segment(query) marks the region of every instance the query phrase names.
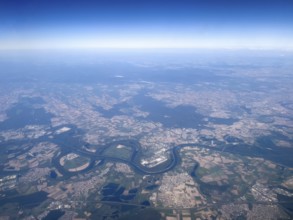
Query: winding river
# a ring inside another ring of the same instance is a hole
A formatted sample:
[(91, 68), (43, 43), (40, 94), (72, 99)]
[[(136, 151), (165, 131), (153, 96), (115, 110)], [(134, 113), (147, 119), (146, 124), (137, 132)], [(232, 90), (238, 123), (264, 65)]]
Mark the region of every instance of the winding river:
[[(102, 146), (99, 146), (99, 150), (95, 153), (90, 152), (76, 147), (70, 147), (70, 151), (68, 148), (60, 153), (58, 156), (53, 159), (53, 163), (58, 170), (60, 172), (64, 175), (68, 176), (76, 175), (76, 173), (85, 172), (91, 169), (95, 166), (95, 161), (99, 160), (106, 161), (121, 162), (127, 164), (133, 168), (137, 172), (143, 174), (152, 175), (157, 174), (161, 174), (171, 170), (177, 165), (180, 160), (179, 150), (185, 147), (190, 146), (199, 146), (199, 143), (192, 143), (182, 144), (175, 146), (169, 150), (170, 154), (167, 161), (154, 167), (150, 168), (145, 166), (140, 163), (141, 156), (141, 146), (139, 142), (135, 140), (121, 140), (119, 141), (114, 141)], [(85, 169), (81, 171), (75, 172), (70, 172), (63, 168), (60, 164), (60, 158), (70, 152), (75, 153), (81, 156), (85, 156), (91, 159), (90, 165)], [(131, 147), (133, 151), (130, 159), (124, 159), (122, 158), (103, 155), (103, 151), (109, 147), (115, 145), (119, 145), (119, 144)], [(214, 148), (207, 146), (201, 146), (202, 147), (208, 148), (216, 150)]]

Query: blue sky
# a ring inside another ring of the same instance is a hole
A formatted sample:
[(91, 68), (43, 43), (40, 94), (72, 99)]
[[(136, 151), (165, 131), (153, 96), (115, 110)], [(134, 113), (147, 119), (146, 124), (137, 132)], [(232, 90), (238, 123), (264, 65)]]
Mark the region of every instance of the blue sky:
[(232, 49), (236, 48), (257, 49), (293, 49), (293, 0), (289, 1), (277, 0), (273, 1), (269, 0), (188, 0), (167, 1), (151, 0), (109, 0), (105, 1), (75, 0), (0, 0), (0, 49), (28, 49), (67, 48), (201, 48), (225, 48)]

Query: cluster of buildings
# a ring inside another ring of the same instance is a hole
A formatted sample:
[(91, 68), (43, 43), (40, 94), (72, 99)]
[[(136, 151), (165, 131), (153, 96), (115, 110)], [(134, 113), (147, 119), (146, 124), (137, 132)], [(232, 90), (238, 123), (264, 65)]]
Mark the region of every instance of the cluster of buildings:
[(17, 175), (10, 175), (8, 176), (7, 176), (0, 178), (0, 194), (1, 196), (1, 191), (3, 191), (10, 190), (15, 188), (17, 183)]

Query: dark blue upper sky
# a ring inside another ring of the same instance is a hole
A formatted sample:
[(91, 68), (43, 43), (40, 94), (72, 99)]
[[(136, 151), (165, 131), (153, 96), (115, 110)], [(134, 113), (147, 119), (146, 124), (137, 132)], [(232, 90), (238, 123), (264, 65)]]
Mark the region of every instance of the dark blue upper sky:
[(111, 47), (196, 47), (219, 48), (276, 48), (289, 49), (293, 47), (293, 0), (289, 1), (277, 0), (273, 1), (269, 0), (192, 0), (163, 1), (145, 0), (110, 0), (106, 1), (72, 0), (0, 0), (0, 48), (72, 48)]

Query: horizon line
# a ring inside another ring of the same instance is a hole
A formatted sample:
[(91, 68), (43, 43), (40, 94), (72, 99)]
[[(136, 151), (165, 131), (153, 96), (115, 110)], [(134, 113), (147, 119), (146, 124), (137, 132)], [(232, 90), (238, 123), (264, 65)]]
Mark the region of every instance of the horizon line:
[(225, 50), (230, 51), (237, 50), (258, 51), (293, 51), (293, 47), (282, 48), (272, 47), (271, 48), (267, 47), (7, 47), (1, 48), (0, 46), (0, 51), (32, 51), (61, 50), (66, 51), (66, 50), (70, 51), (75, 50), (93, 51), (112, 50), (134, 50), (132, 51), (139, 50), (190, 50), (188, 51), (195, 50)]

